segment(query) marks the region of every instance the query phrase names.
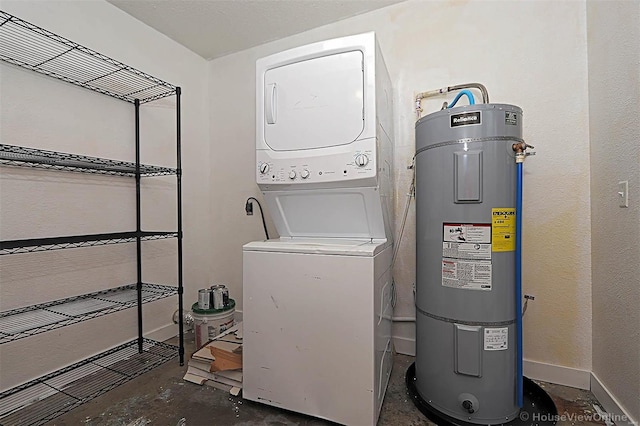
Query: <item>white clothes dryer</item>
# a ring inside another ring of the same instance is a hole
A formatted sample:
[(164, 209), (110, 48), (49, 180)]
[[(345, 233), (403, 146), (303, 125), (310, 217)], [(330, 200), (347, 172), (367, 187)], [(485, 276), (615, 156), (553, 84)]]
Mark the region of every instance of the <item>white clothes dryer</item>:
[(354, 238), (370, 238), (392, 242), (393, 194), (392, 92), (390, 80), (373, 32), (307, 45), (259, 59), (256, 64), (256, 181), (265, 198), (268, 209), (281, 237)]

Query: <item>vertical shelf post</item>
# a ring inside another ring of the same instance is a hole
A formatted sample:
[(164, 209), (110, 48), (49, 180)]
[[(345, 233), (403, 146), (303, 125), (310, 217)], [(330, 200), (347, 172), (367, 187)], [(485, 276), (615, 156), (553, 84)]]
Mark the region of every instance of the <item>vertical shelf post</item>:
[(181, 87), (176, 87), (176, 147), (177, 151), (176, 156), (177, 197), (177, 228), (178, 234), (177, 238), (178, 250), (178, 301), (179, 317), (178, 321), (179, 327), (179, 356), (180, 366), (184, 366), (184, 336), (183, 313), (183, 264), (182, 241), (183, 236), (182, 223), (182, 208), (181, 204), (182, 192), (181, 179), (182, 179), (181, 156)]
[(137, 308), (138, 330), (138, 352), (143, 353), (143, 334), (142, 311), (142, 260), (141, 247), (142, 243), (141, 238), (141, 192), (140, 188), (141, 184), (140, 161), (140, 102), (138, 98), (134, 101), (135, 113), (135, 145), (136, 167), (135, 177), (136, 185), (136, 234), (137, 280)]

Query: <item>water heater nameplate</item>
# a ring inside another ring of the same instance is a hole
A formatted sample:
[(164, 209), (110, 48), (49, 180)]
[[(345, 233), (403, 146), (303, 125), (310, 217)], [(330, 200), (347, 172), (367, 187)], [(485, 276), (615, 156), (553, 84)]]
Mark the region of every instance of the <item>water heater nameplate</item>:
[(482, 124), (482, 115), (480, 111), (474, 111), (472, 112), (467, 112), (456, 114), (452, 114), (450, 117), (450, 127), (452, 128), (456, 127), (474, 125), (478, 125)]
[(508, 327), (500, 327), (496, 328), (484, 328), (484, 350), (488, 351), (507, 350), (508, 348)]

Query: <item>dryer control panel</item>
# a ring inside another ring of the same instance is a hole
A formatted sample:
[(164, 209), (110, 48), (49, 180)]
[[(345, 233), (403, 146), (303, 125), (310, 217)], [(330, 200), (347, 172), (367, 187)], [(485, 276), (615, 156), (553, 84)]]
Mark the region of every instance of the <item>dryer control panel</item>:
[(375, 178), (377, 170), (375, 150), (360, 150), (345, 154), (338, 154), (330, 156), (297, 158), (285, 159), (275, 159), (271, 155), (257, 151), (256, 178), (258, 184), (297, 184), (314, 183), (341, 182), (366, 178)]

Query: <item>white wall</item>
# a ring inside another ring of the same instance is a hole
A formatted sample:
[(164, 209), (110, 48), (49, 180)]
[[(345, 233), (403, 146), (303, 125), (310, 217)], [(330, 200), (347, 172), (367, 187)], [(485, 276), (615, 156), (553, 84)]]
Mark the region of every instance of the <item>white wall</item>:
[[(247, 196), (260, 196), (254, 181), (255, 59), (313, 41), (376, 30), (394, 84), (397, 218), (401, 215), (410, 178), (406, 168), (414, 152), (412, 99), (416, 92), (462, 82), (479, 81), (488, 86), (492, 101), (517, 104), (525, 110), (525, 138), (539, 153), (525, 164), (524, 291), (536, 296), (525, 317), (525, 357), (528, 361), (571, 367), (579, 373), (592, 369), (591, 278), (593, 272), (593, 371), (629, 411), (638, 417), (638, 351), (637, 268), (638, 238), (626, 238), (614, 224), (626, 223), (625, 232), (638, 234), (639, 158), (629, 154), (637, 144), (638, 128), (617, 120), (619, 109), (636, 118), (638, 103), (620, 96), (628, 86), (638, 92), (638, 27), (637, 3), (616, 4), (588, 3), (589, 62), (587, 67), (587, 10), (584, 2), (427, 2), (413, 0), (210, 61), (204, 60), (103, 1), (66, 2), (2, 1), (2, 9), (166, 80), (183, 87), (183, 139), (186, 306), (196, 300), (196, 290), (213, 282), (225, 282), (242, 307), (242, 244), (264, 237), (259, 215), (245, 216), (243, 206)], [(4, 65), (0, 66), (0, 135), (3, 142), (131, 160), (133, 119), (129, 105)], [(0, 237), (4, 239), (130, 229), (133, 223), (132, 183), (118, 179), (3, 168), (0, 183)], [(92, 291), (132, 280), (134, 246), (119, 246), (0, 257), (0, 310)], [(131, 310), (0, 346), (0, 382), (3, 389), (126, 340), (135, 334), (135, 310)], [(158, 137), (154, 145), (143, 145), (143, 161), (172, 165), (172, 105), (162, 102), (143, 111), (143, 138)], [(400, 290), (395, 316), (413, 316), (415, 214), (412, 206), (395, 273)], [(146, 182), (145, 221), (159, 227), (168, 226), (174, 217), (171, 179)], [(160, 283), (174, 278), (175, 246), (168, 242), (150, 246), (144, 273)], [(176, 300), (170, 299), (145, 306), (148, 330), (166, 325)], [(394, 329), (397, 345), (410, 353), (414, 331), (412, 324), (401, 324)], [(616, 208), (614, 183), (630, 180), (630, 209)], [(443, 98), (423, 104), (426, 112), (437, 110)], [(619, 264), (617, 253), (627, 253), (631, 260)], [(627, 99), (624, 108), (612, 109), (621, 99)], [(629, 53), (611, 57), (612, 51)], [(612, 288), (610, 276), (620, 284)]]
[[(593, 373), (604, 387), (617, 399), (620, 406), (638, 422), (640, 418), (640, 304), (640, 188), (640, 91), (640, 2), (612, 2), (588, 1), (587, 8), (589, 49), (588, 54), (591, 156), (592, 269), (593, 325)], [(629, 181), (629, 208), (619, 208), (617, 194), (619, 181)]]
[[(414, 124), (413, 97), (418, 92), (452, 84), (478, 81), (488, 86), (492, 102), (512, 103), (522, 107), (525, 115), (524, 134), (527, 141), (536, 147), (537, 156), (526, 161), (525, 170), (524, 292), (536, 296), (525, 317), (525, 358), (531, 361), (572, 367), (587, 376), (591, 366), (591, 266), (586, 21), (585, 2), (428, 2), (417, 0), (402, 3), (214, 60), (209, 63), (211, 119), (212, 238), (217, 243), (211, 258), (212, 276), (229, 284), (235, 300), (242, 300), (241, 246), (246, 242), (264, 238), (259, 216), (245, 216), (243, 206), (247, 196), (260, 194), (254, 182), (255, 88), (255, 59), (286, 49), (320, 40), (374, 30), (377, 34), (394, 86), (394, 101), (396, 164), (396, 220), (401, 216), (411, 174), (406, 168), (414, 152)], [(395, 272), (400, 294), (395, 316), (413, 316), (415, 214), (412, 205)], [(413, 324), (402, 324), (395, 328), (396, 343), (406, 351), (413, 351)], [(438, 110), (444, 98), (423, 104), (426, 112)]]
[[(207, 61), (104, 1), (3, 1), (0, 6), (5, 11), (174, 84), (182, 87), (183, 185), (185, 306), (196, 300), (196, 290), (209, 281), (208, 259), (210, 254), (209, 221), (210, 213), (207, 81)], [(134, 111), (132, 105), (7, 65), (0, 65), (0, 138), (3, 143), (131, 161), (135, 160), (134, 139)], [(135, 230), (135, 184), (133, 179), (2, 167), (0, 179), (0, 236), (2, 240)], [(135, 244), (118, 245), (0, 257), (0, 311), (118, 286), (135, 282)], [(5, 389), (128, 340), (137, 335), (136, 309), (131, 309), (0, 346), (0, 388)], [(142, 106), (141, 111), (142, 162), (175, 167), (175, 97)], [(175, 230), (175, 177), (143, 179), (143, 230)], [(177, 267), (176, 244), (174, 240), (144, 243), (143, 281), (176, 286)], [(176, 334), (170, 318), (177, 305), (177, 297), (144, 305), (146, 333), (158, 330), (157, 337)]]

